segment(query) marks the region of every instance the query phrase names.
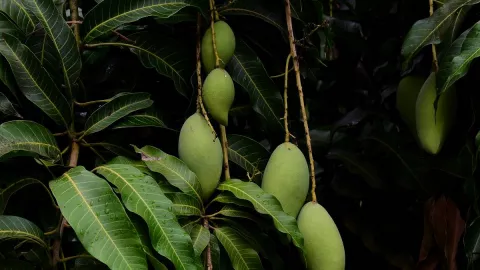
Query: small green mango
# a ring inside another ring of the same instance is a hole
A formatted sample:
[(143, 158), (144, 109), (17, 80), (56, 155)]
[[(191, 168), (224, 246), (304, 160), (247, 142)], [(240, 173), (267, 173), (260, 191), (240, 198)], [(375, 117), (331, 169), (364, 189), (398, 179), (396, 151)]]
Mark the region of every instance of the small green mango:
[(297, 220), (299, 229), (303, 236), (307, 262), (307, 269), (312, 270), (345, 270), (345, 252), (342, 238), (334, 221), (324, 207), (315, 202), (308, 202), (302, 207)]
[(419, 141), (422, 148), (427, 152), (434, 155), (440, 152), (441, 149), (454, 122), (456, 116), (457, 100), (455, 87), (452, 87), (439, 97), (437, 110), (435, 113), (434, 103), (436, 99), (436, 77), (435, 72), (432, 72), (423, 85), (417, 98), (415, 111), (416, 117), (416, 128)]
[[(235, 35), (230, 27), (226, 22), (222, 21), (218, 21), (214, 23), (216, 47), (218, 55), (220, 59), (220, 67), (224, 68), (226, 64), (230, 61), (234, 53), (236, 45), (235, 39)], [(214, 69), (216, 61), (214, 52), (211, 28), (209, 27), (205, 33), (202, 39), (201, 50), (201, 56), (203, 65), (206, 72), (208, 73)]]
[(406, 76), (399, 83), (396, 95), (396, 107), (401, 117), (416, 137), (415, 111), (416, 101), (421, 88), (425, 82), (426, 78), (419, 76)]
[(228, 114), (231, 106), (234, 100), (235, 94), (234, 84), (230, 76), (227, 71), (221, 68), (216, 68), (209, 73), (204, 82), (202, 93), (203, 100), (205, 105), (207, 109), (215, 120), (219, 123), (224, 126), (228, 126)]
[(178, 147), (179, 157), (196, 175), (202, 187), (202, 197), (205, 201), (210, 197), (215, 190), (220, 180), (223, 163), (223, 154), (220, 142), (216, 137), (214, 142), (214, 136), (203, 115), (197, 112), (188, 118), (183, 125), (180, 131)]
[(289, 142), (279, 144), (270, 157), (264, 172), (261, 186), (264, 191), (276, 197), (279, 201), (285, 213), (294, 217), (296, 217), (304, 203), (308, 192), (309, 184), (309, 168), (306, 160), (300, 149), (295, 145)]

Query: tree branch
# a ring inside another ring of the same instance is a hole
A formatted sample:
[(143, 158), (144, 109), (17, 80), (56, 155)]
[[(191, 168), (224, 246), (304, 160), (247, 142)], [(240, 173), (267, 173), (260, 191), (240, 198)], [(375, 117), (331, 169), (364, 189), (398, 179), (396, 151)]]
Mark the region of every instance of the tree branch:
[[(77, 0), (70, 0), (69, 3), (71, 14), (71, 18), (73, 22), (79, 22), (79, 20), (78, 5)], [(80, 26), (81, 22), (79, 23), (74, 23), (73, 25), (75, 38), (78, 46), (80, 47), (81, 43), (80, 30)]]
[[(207, 262), (207, 270), (213, 270), (213, 265), (212, 260), (211, 251), (210, 240), (207, 246), (206, 252)], [(208, 219), (206, 218), (205, 217), (203, 226), (208, 230), (209, 230), (209, 228)]]

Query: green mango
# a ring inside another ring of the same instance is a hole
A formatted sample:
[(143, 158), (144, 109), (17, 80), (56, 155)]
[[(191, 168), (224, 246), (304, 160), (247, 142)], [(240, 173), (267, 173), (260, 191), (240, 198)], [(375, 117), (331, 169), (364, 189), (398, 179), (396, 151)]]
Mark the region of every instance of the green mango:
[(426, 79), (425, 77), (417, 76), (406, 76), (399, 83), (396, 95), (396, 107), (401, 117), (416, 137), (415, 110), (416, 102), (418, 94)]
[(418, 139), (421, 147), (427, 152), (434, 155), (439, 153), (456, 118), (457, 103), (456, 90), (454, 86), (450, 88), (439, 97), (437, 110), (435, 113), (434, 103), (437, 97), (436, 86), (436, 77), (435, 72), (432, 72), (423, 85), (417, 98), (415, 111), (416, 119), (416, 126)]
[(264, 191), (276, 197), (279, 201), (285, 213), (294, 217), (296, 217), (304, 203), (309, 189), (309, 168), (305, 157), (299, 148), (295, 145), (289, 142), (284, 142), (276, 148), (270, 157), (264, 172), (261, 186)]
[(215, 190), (220, 180), (223, 164), (223, 154), (220, 142), (218, 138), (214, 138), (210, 127), (202, 114), (196, 112), (187, 119), (183, 125), (180, 131), (178, 147), (179, 157), (196, 175), (202, 187), (202, 198), (206, 201), (212, 194)]
[(207, 109), (215, 120), (219, 123), (224, 126), (228, 126), (228, 114), (231, 106), (234, 100), (235, 94), (234, 84), (230, 76), (227, 71), (221, 68), (216, 68), (209, 73), (204, 82), (202, 93), (203, 100), (205, 105)]
[(307, 269), (312, 270), (345, 270), (345, 252), (342, 238), (334, 221), (324, 207), (315, 202), (307, 202), (302, 208), (297, 219), (298, 227), (304, 238), (304, 244), (307, 262)]
[[(235, 36), (231, 28), (226, 22), (222, 21), (218, 21), (214, 23), (215, 36), (217, 53), (220, 59), (220, 67), (224, 68), (226, 64), (230, 61), (234, 53), (236, 45)], [(213, 46), (211, 27), (209, 27), (205, 33), (202, 39), (201, 50), (201, 57), (204, 68), (207, 73), (208, 73), (214, 69), (216, 61)]]

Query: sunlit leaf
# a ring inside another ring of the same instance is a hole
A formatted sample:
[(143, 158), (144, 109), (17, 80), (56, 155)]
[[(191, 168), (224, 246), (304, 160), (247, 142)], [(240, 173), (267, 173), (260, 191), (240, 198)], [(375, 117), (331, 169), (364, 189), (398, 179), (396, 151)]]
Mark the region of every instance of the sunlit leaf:
[(198, 224), (195, 224), (190, 233), (190, 236), (192, 240), (196, 256), (199, 256), (208, 245), (208, 244), (210, 240), (210, 231), (202, 225)]
[(203, 205), (194, 197), (190, 195), (182, 193), (169, 193), (171, 194), (166, 194), (169, 199), (173, 202), (173, 212), (178, 216), (201, 216), (203, 213)]
[(30, 221), (21, 217), (6, 215), (0, 215), (0, 240), (8, 240), (12, 239), (21, 240), (26, 240), (37, 244), (45, 248), (48, 248), (48, 244), (45, 242), (45, 238), (43, 233), (40, 228)]
[(37, 19), (26, 9), (22, 3), (23, 0), (2, 0), (0, 3), (0, 10), (6, 13), (20, 28), (23, 32), (27, 34), (31, 33), (34, 29), (36, 24)]
[(268, 161), (270, 153), (259, 143), (252, 139), (245, 136), (239, 135), (228, 135), (228, 152), (229, 160), (233, 162), (241, 167), (247, 171), (250, 175), (250, 177), (255, 177), (253, 176), (261, 177), (263, 171)]
[(7, 116), (11, 116), (19, 118), (22, 118), (22, 116), (18, 113), (13, 105), (9, 99), (2, 93), (0, 93), (0, 113), (5, 115)]

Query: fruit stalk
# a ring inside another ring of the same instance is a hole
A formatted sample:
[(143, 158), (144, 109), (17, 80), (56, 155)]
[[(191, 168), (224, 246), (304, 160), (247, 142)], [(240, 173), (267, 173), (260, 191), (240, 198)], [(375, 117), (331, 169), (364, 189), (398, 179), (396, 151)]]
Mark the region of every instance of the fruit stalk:
[[(438, 66), (438, 62), (437, 57), (436, 48), (435, 44), (432, 44), (432, 60), (435, 73), (436, 71), (437, 73), (439, 68)], [(434, 7), (433, 0), (429, 0), (429, 15), (432, 16), (434, 11)]]
[(210, 7), (211, 13), (210, 11), (211, 17), (211, 23), (210, 28), (211, 26), (212, 39), (212, 43), (213, 49), (215, 56), (215, 67), (219, 67), (220, 65), (220, 58), (217, 51), (216, 45), (216, 41), (214, 25), (215, 20), (214, 16), (215, 12), (215, 5), (214, 0), (210, 0), (209, 3), (210, 3)]
[(305, 106), (304, 101), (303, 88), (302, 88), (298, 57), (295, 46), (295, 42), (292, 23), (291, 12), (290, 0), (285, 0), (286, 19), (288, 31), (291, 54), (293, 61), (296, 79), (297, 89), (298, 89), (301, 109), (304, 127), (306, 136), (306, 140), (308, 151), (310, 167), (311, 186), (311, 190), (312, 202), (316, 202), (317, 200), (315, 192), (316, 187), (315, 178), (315, 173), (312, 148)]
[(284, 78), (284, 117), (285, 137), (285, 142), (289, 142), (290, 136), (290, 134), (288, 126), (288, 92), (287, 94), (288, 86), (288, 79), (289, 69), (288, 71), (289, 63), (291, 58), (291, 54), (289, 54), (286, 61)]

